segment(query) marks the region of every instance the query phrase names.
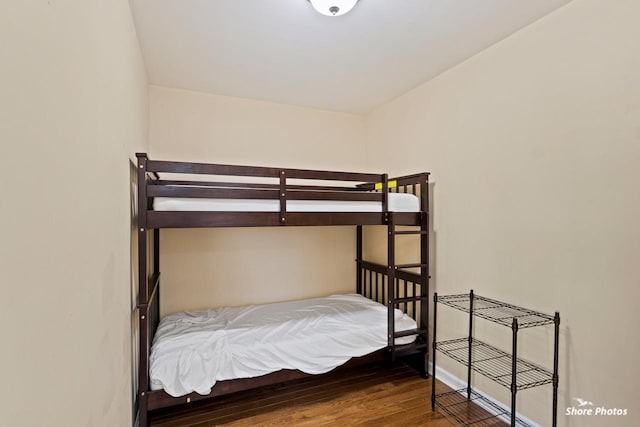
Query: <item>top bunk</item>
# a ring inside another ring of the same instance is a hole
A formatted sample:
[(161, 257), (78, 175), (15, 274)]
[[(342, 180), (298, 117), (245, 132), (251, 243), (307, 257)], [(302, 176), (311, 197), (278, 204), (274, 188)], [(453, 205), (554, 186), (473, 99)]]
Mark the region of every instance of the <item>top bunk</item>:
[(139, 227), (152, 229), (169, 228), (224, 227), (355, 225), (385, 225), (392, 218), (395, 225), (420, 225), (428, 209), (427, 193), (429, 173), (425, 172), (411, 175), (389, 178), (387, 174), (326, 171), (315, 170), (151, 160), (146, 153), (135, 153), (138, 160), (138, 201)]

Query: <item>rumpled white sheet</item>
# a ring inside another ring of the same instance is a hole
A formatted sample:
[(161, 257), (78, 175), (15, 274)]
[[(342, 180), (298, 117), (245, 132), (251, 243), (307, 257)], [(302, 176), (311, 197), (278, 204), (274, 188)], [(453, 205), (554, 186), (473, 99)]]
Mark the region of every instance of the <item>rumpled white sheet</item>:
[[(311, 374), (325, 373), (343, 364), (353, 357), (360, 357), (385, 347), (387, 343), (387, 307), (356, 294), (349, 294), (281, 303), (240, 307), (225, 307), (195, 312), (181, 312), (168, 316), (161, 321), (155, 337), (150, 357), (150, 376), (152, 390), (163, 389), (174, 398), (194, 392), (204, 395), (209, 394), (216, 381), (256, 377), (283, 369), (295, 369)], [(416, 328), (414, 320), (396, 308), (395, 313), (396, 332)], [(405, 344), (415, 341), (415, 335), (396, 339), (396, 344)]]

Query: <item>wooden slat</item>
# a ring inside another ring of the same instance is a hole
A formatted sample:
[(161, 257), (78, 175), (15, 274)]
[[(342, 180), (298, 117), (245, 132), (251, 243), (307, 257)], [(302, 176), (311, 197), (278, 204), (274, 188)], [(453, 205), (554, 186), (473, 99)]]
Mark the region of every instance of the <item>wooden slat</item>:
[(288, 177), (296, 179), (331, 180), (340, 181), (354, 181), (358, 182), (375, 181), (381, 179), (381, 174), (362, 173), (331, 171), (310, 170), (304, 169), (294, 169), (254, 166), (248, 166), (183, 162), (167, 161), (161, 161), (147, 160), (147, 171), (152, 172), (217, 175), (227, 175), (277, 178), (282, 170), (286, 170)]
[[(421, 275), (413, 272), (402, 270), (396, 270), (395, 274), (397, 278), (402, 280), (406, 280), (410, 282), (421, 283)], [(362, 261), (361, 264), (363, 268), (372, 270), (386, 275), (387, 271), (387, 267), (382, 265), (366, 261)]]
[(289, 178), (302, 179), (327, 180), (364, 182), (374, 180), (380, 180), (382, 175), (380, 174), (344, 172), (324, 171), (295, 169), (287, 169), (287, 174)]
[(386, 305), (387, 297), (387, 290), (388, 278), (385, 273), (384, 275), (383, 273), (382, 288), (382, 298), (381, 303), (384, 305)]
[(403, 280), (407, 280), (411, 282), (421, 283), (421, 277), (419, 274), (412, 272), (404, 270), (396, 270), (396, 277)]
[(286, 224), (287, 212), (286, 206), (287, 204), (287, 199), (286, 176), (286, 171), (281, 169), (279, 177), (279, 188), (278, 192), (280, 205), (280, 211), (279, 220), (281, 224)]
[(150, 277), (149, 282), (149, 287), (151, 290), (151, 292), (148, 299), (149, 302), (152, 302), (156, 295), (159, 283), (160, 273), (161, 272), (156, 272)]
[(176, 186), (168, 186), (148, 185), (147, 192), (149, 197), (195, 198), (214, 198), (237, 199), (278, 199), (278, 190), (262, 189), (233, 188), (210, 188), (198, 187)]
[(418, 230), (401, 230), (403, 231), (398, 231), (397, 230), (396, 235), (414, 235), (427, 234), (427, 232), (425, 232)]
[[(234, 188), (202, 187), (149, 185), (147, 192), (149, 197), (195, 198), (251, 199), (278, 199), (282, 188), (274, 189)], [(382, 193), (376, 193), (357, 191), (329, 191), (325, 190), (319, 191), (309, 189), (301, 190), (292, 189), (288, 186), (285, 186), (288, 200), (313, 200), (346, 201), (370, 201), (382, 203)]]
[(427, 349), (428, 345), (420, 342), (415, 341), (410, 344), (401, 345), (396, 347), (396, 356), (410, 355), (414, 355), (417, 353), (421, 353)]
[(361, 262), (363, 268), (374, 271), (379, 273), (386, 274), (387, 271), (387, 267), (383, 265), (363, 260)]
[(398, 338), (413, 335), (421, 334), (427, 331), (425, 330), (415, 329), (412, 329), (403, 331), (395, 332), (393, 337)]
[(378, 299), (379, 293), (379, 280), (380, 274), (376, 272), (375, 277), (375, 291), (373, 300), (379, 302), (380, 302), (379, 297)]
[[(212, 212), (190, 211), (148, 211), (147, 218), (149, 228), (186, 228), (209, 227), (233, 227), (276, 226), (281, 225), (279, 212)], [(292, 226), (341, 225), (377, 225), (384, 224), (384, 214), (372, 212), (342, 212), (338, 213), (328, 212), (287, 212), (287, 218), (286, 225)]]
[(420, 225), (421, 217), (421, 213), (415, 213), (393, 212), (395, 225)]
[(279, 176), (280, 168), (267, 167), (245, 166), (217, 164), (193, 163), (187, 162), (161, 161), (147, 160), (147, 171), (157, 172), (195, 174), (222, 175), (250, 176), (257, 177), (270, 177), (275, 178)]
[(404, 185), (411, 185), (417, 183), (419, 183), (422, 178), (423, 179), (431, 174), (428, 172), (424, 172), (420, 173), (391, 178), (389, 179), (393, 181), (397, 181), (397, 186)]
[(382, 202), (382, 195), (379, 193), (363, 192), (329, 191), (315, 191), (295, 190), (291, 190), (288, 195), (288, 200), (325, 200), (348, 201), (371, 201)]
[(405, 303), (414, 301), (423, 300), (428, 300), (429, 298), (430, 297), (414, 296), (410, 296), (408, 297), (397, 298), (393, 301), (397, 304)]
[[(430, 175), (427, 171), (423, 173), (413, 174), (399, 177), (389, 178), (389, 181), (396, 181), (396, 186), (414, 185), (419, 183)], [(362, 189), (369, 190), (375, 190), (375, 186), (376, 182), (369, 182), (357, 185), (357, 187)]]
[[(280, 185), (274, 184), (270, 184), (247, 182), (248, 183), (236, 182), (210, 181), (167, 180), (158, 180), (155, 185), (186, 186), (219, 187), (257, 189), (267, 189), (278, 190)], [(297, 190), (315, 190), (338, 191), (363, 191), (355, 187), (333, 186), (298, 185), (287, 184), (287, 188)]]
[(396, 265), (396, 269), (397, 269), (416, 268), (424, 266), (428, 266), (426, 264), (416, 263), (411, 263), (409, 264), (400, 264)]
[(384, 214), (380, 213), (363, 213), (355, 212), (351, 213), (347, 212), (334, 213), (328, 212), (316, 212), (312, 213), (300, 212), (288, 212), (287, 225), (300, 226), (325, 225), (353, 225), (357, 224), (366, 225), (375, 225), (382, 224), (384, 220)]
[[(417, 320), (416, 313), (416, 301), (414, 298), (414, 301), (412, 303), (412, 312), (411, 314), (412, 318)], [(416, 294), (416, 284), (415, 282), (411, 282), (412, 284), (412, 296), (414, 297), (418, 296)], [(428, 298), (428, 296), (426, 296), (422, 298)]]
[(229, 227), (274, 226), (280, 225), (280, 217), (279, 212), (215, 212), (183, 211), (149, 211), (147, 215), (148, 223), (148, 227), (153, 228), (185, 228), (208, 227)]

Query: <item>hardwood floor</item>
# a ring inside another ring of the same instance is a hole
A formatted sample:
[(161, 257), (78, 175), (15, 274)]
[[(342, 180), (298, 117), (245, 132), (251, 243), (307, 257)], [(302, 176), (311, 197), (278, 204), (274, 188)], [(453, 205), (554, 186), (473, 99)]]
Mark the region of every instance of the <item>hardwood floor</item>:
[[(156, 427), (200, 427), (220, 425), (229, 426), (349, 426), (354, 425), (377, 426), (422, 426), (445, 427), (456, 425), (439, 412), (432, 412), (430, 402), (431, 379), (421, 379), (414, 370), (405, 365), (399, 365), (392, 368), (370, 366), (313, 377), (291, 383), (242, 392), (203, 403), (195, 403), (156, 414), (151, 418), (151, 426)], [(437, 382), (436, 387), (438, 393), (450, 390), (444, 384)], [(502, 423), (489, 422), (481, 425), (486, 427), (506, 425)], [(470, 404), (474, 412), (480, 410), (476, 405)]]

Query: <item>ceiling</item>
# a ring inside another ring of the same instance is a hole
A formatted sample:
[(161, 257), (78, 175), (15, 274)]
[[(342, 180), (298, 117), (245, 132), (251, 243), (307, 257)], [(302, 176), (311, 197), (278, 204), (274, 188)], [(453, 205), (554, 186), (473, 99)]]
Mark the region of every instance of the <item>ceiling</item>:
[(151, 84), (344, 112), (365, 113), (428, 80), (565, 4), (571, 0), (361, 0), (351, 12), (339, 17), (326, 17), (316, 12), (306, 0), (130, 0)]

